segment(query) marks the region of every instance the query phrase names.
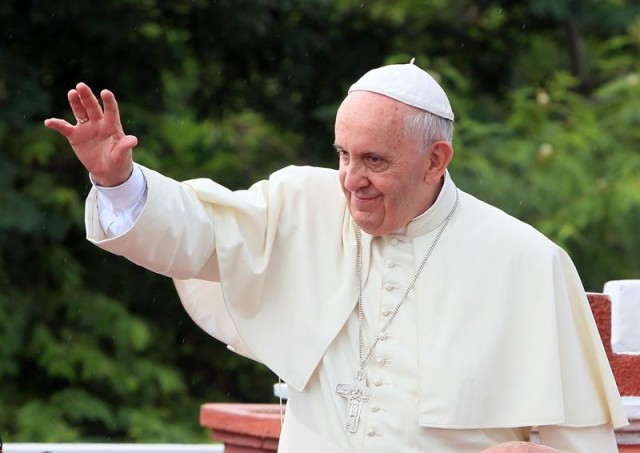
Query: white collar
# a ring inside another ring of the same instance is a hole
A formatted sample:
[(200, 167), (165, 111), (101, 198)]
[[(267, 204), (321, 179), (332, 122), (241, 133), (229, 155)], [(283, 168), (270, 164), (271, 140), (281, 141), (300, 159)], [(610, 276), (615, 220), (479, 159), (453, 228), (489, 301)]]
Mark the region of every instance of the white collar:
[(393, 234), (414, 237), (429, 233), (438, 227), (445, 219), (453, 207), (456, 199), (456, 187), (447, 169), (444, 176), (444, 183), (435, 201), (432, 206), (428, 208), (425, 212), (416, 217), (404, 227), (394, 232)]

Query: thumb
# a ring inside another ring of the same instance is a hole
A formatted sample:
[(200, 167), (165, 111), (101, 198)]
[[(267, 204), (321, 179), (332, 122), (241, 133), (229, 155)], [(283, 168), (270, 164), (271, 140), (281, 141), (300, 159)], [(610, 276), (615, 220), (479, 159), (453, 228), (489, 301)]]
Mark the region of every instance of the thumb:
[(138, 143), (137, 137), (130, 135), (124, 135), (118, 142), (114, 148), (115, 153), (120, 153), (125, 151), (130, 150), (135, 147)]
[(127, 135), (122, 137), (116, 144), (113, 149), (111, 154), (111, 158), (116, 162), (125, 162), (130, 163), (132, 159), (132, 149), (137, 145), (138, 141), (136, 137), (131, 135)]

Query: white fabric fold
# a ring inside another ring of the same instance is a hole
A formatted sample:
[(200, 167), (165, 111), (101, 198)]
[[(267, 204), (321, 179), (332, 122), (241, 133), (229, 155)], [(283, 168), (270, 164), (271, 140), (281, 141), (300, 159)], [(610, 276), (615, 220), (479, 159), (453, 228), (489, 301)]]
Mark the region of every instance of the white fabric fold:
[(142, 210), (146, 201), (146, 182), (143, 174), (138, 165), (134, 164), (132, 173), (128, 180), (119, 186), (111, 187), (98, 186), (90, 175), (91, 182), (97, 193), (97, 200), (99, 207), (98, 211), (101, 225), (108, 237), (114, 237), (124, 233), (132, 226)]

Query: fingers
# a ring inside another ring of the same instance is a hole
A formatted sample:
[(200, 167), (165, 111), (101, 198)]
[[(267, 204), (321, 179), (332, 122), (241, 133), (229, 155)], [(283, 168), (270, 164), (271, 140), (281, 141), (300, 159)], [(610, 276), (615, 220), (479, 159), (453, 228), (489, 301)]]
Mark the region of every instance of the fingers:
[(104, 89), (101, 93), (101, 97), (103, 101), (104, 109), (104, 117), (107, 122), (110, 123), (120, 124), (120, 119), (118, 105), (114, 95), (111, 91)]
[(79, 124), (83, 124), (90, 120), (97, 121), (106, 118), (109, 123), (121, 124), (120, 122), (118, 106), (113, 93), (108, 90), (102, 90), (101, 95), (104, 105), (104, 112), (98, 100), (91, 90), (86, 84), (81, 82), (77, 84), (76, 88), (69, 91), (67, 97), (74, 116)]
[(49, 128), (63, 135), (68, 138), (74, 130), (74, 126), (64, 120), (55, 118), (51, 118), (44, 121), (45, 127)]
[(77, 90), (73, 89), (67, 93), (68, 100), (72, 110), (72, 113), (79, 123), (82, 123), (86, 119), (88, 119), (88, 115), (82, 101), (80, 96)]
[[(76, 116), (79, 120), (85, 118), (85, 117), (93, 121), (101, 120), (103, 117), (103, 111), (97, 99), (89, 87), (85, 84), (81, 82), (76, 86), (76, 90), (71, 90), (69, 94), (69, 99), (70, 103), (74, 100), (76, 107), (80, 113), (86, 113), (86, 116)], [(72, 109), (75, 115), (76, 111), (72, 102)], [(78, 106), (77, 101), (79, 98), (80, 106)], [(75, 98), (77, 93), (78, 98)]]
[[(73, 136), (84, 142), (87, 137), (103, 133), (119, 140), (115, 147), (118, 152), (129, 151), (138, 144), (136, 136), (123, 136), (118, 107), (115, 97), (111, 91), (104, 90), (100, 93), (104, 106), (104, 112), (98, 100), (89, 87), (83, 83), (78, 83), (75, 89), (71, 89), (67, 95), (72, 112), (78, 123), (73, 125), (66, 121), (56, 118), (51, 118), (44, 121), (45, 126), (60, 133), (65, 136), (71, 141)], [(86, 123), (95, 127), (81, 127)], [(105, 118), (106, 124), (100, 121)]]

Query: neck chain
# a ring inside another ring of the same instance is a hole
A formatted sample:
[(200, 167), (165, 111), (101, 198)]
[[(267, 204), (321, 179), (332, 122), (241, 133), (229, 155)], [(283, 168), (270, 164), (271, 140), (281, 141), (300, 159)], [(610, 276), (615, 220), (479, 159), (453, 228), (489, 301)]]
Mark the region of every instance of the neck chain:
[(454, 205), (446, 217), (435, 238), (421, 262), (407, 287), (396, 305), (390, 312), (388, 319), (374, 338), (367, 352), (363, 356), (363, 292), (361, 230), (357, 229), (357, 270), (359, 291), (358, 296), (358, 331), (359, 353), (359, 367), (356, 373), (356, 380), (351, 384), (337, 384), (336, 393), (342, 397), (347, 398), (348, 404), (345, 429), (350, 432), (356, 432), (363, 403), (368, 401), (370, 393), (366, 380), (366, 363), (373, 352), (380, 339), (385, 336), (385, 332), (397, 313), (400, 307), (404, 302), (415, 285), (417, 280), (451, 219), (458, 206), (459, 196), (456, 189), (456, 197)]

